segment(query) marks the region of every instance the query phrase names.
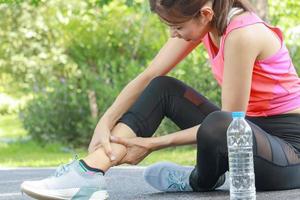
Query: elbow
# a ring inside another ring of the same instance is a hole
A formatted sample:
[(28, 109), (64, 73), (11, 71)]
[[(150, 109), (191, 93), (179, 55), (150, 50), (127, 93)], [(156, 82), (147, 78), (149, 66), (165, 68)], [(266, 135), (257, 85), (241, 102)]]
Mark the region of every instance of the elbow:
[(248, 107), (248, 101), (247, 99), (242, 97), (235, 98), (231, 98), (227, 97), (226, 99), (223, 95), (222, 100), (222, 111), (231, 112), (246, 112)]
[(226, 105), (222, 105), (222, 109), (220, 110), (227, 112), (246, 112), (247, 110), (247, 105), (237, 104), (224, 104)]
[(247, 107), (245, 106), (222, 106), (222, 109), (220, 110), (227, 112), (247, 112)]

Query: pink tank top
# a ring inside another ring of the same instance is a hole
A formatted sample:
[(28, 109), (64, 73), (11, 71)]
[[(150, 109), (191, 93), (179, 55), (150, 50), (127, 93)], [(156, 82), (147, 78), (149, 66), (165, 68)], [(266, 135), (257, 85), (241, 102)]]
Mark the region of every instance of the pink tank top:
[(257, 61), (254, 64), (250, 97), (247, 112), (247, 116), (268, 116), (280, 114), (300, 107), (300, 80), (294, 67), (288, 51), (283, 41), (283, 35), (280, 29), (267, 24), (254, 13), (250, 13), (249, 15), (242, 15), (232, 20), (229, 24), (223, 36), (222, 35), (219, 51), (213, 44), (209, 34), (206, 34), (202, 41), (208, 52), (213, 74), (219, 85), (222, 86), (222, 80), (224, 64), (224, 42), (228, 34), (235, 29), (258, 23), (263, 23), (276, 34), (277, 34), (281, 41), (281, 48), (277, 53), (265, 59)]

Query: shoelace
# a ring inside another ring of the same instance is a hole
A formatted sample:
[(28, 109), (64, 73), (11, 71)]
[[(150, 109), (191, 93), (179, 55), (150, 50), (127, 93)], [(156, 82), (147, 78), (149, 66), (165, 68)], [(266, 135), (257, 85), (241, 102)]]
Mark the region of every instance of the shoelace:
[(54, 171), (54, 175), (52, 176), (57, 177), (58, 177), (64, 174), (70, 170), (70, 165), (75, 162), (78, 158), (77, 154), (72, 158), (74, 159), (70, 162), (66, 164), (59, 165), (55, 172)]
[(185, 174), (184, 172), (172, 171), (168, 171), (168, 181), (169, 185), (168, 189), (172, 188), (177, 189), (180, 191), (184, 191), (187, 185), (187, 184), (184, 179), (185, 178)]

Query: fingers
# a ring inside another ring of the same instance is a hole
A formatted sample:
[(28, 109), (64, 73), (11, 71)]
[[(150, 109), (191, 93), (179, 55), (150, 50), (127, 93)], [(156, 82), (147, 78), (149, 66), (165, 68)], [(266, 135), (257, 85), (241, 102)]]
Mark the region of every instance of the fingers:
[(90, 144), (88, 150), (89, 155), (90, 154), (94, 152), (96, 150), (95, 145)]
[(88, 152), (90, 155), (93, 151), (91, 147), (88, 148)]
[(103, 147), (103, 145), (99, 143), (100, 144), (98, 144), (93, 147), (94, 148), (94, 152), (95, 151), (101, 147)]
[(95, 143), (97, 144), (90, 144), (88, 149), (88, 153), (91, 154), (92, 153), (101, 147), (102, 147), (104, 146), (100, 143)]
[(117, 163), (117, 165), (120, 165), (125, 163), (128, 164), (132, 165), (136, 165), (138, 162), (131, 159), (126, 156), (122, 159), (122, 160)]
[(110, 136), (110, 141), (112, 142), (126, 146), (128, 146), (128, 141), (124, 138), (122, 138), (114, 136)]
[(117, 164), (118, 165), (120, 165), (126, 163), (126, 156), (120, 160)]
[(112, 161), (116, 160), (116, 157), (113, 155), (111, 145), (109, 142), (104, 142), (106, 143), (102, 143), (104, 150), (106, 154), (110, 159)]

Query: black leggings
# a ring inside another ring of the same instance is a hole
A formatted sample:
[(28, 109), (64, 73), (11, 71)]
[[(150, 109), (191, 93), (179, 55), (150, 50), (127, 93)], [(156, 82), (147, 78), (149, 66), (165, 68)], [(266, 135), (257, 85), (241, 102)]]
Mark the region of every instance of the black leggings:
[[(232, 120), (230, 113), (222, 111), (215, 105), (203, 96), (190, 87), (178, 80), (167, 76), (161, 76), (152, 80), (129, 110), (122, 117), (119, 121), (127, 125), (140, 137), (151, 137), (155, 132), (162, 120), (165, 116), (172, 120), (180, 129), (186, 129), (201, 124), (197, 132), (197, 163), (190, 177), (190, 184), (195, 191), (201, 191), (212, 188), (216, 183), (219, 177), (225, 173), (228, 169), (228, 158), (226, 134), (227, 129)], [(251, 127), (253, 132), (254, 165), (255, 175), (255, 182), (257, 190), (276, 190), (300, 188), (300, 114), (283, 114), (269, 117), (245, 117)]]

